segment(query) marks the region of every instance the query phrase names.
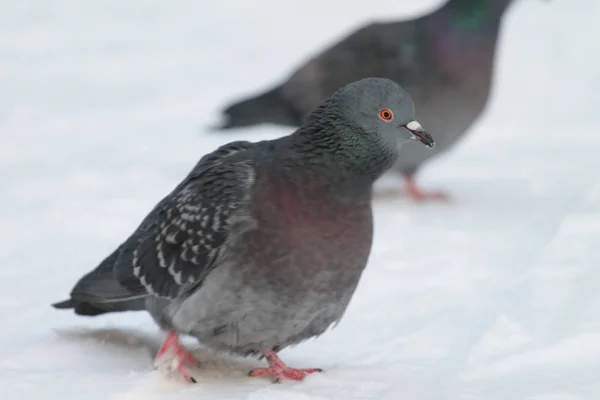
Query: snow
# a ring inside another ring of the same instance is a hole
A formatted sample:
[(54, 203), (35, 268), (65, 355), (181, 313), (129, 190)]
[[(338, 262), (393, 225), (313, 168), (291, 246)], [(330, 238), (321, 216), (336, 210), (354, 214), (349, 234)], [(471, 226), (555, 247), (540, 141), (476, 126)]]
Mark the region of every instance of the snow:
[[(322, 399), (569, 400), (600, 398), (600, 207), (600, 113), (600, 47), (596, 45), (600, 4), (594, 0), (517, 1), (505, 18), (493, 96), (489, 109), (460, 145), (428, 166), (419, 177), (424, 186), (448, 189), (454, 198), (450, 204), (415, 204), (399, 199), (380, 199), (375, 203), (376, 237), (368, 268), (342, 323), (322, 336), (281, 353), (284, 361), (295, 367), (321, 367), (327, 370), (300, 383), (288, 382), (278, 385), (244, 375), (261, 361), (217, 356), (199, 348), (196, 355), (204, 364), (193, 387), (167, 379), (151, 368), (152, 356), (163, 338), (146, 313), (131, 313), (87, 319), (52, 309), (49, 303), (64, 299), (77, 279), (94, 266), (135, 228), (147, 211), (183, 177), (202, 154), (231, 139), (276, 137), (289, 131), (281, 128), (261, 127), (222, 136), (205, 132), (222, 104), (282, 79), (296, 64), (346, 32), (371, 19), (415, 15), (434, 9), (440, 2), (380, 1), (375, 8), (358, 1), (184, 1), (50, 1), (5, 3), (0, 14), (0, 280), (0, 318), (0, 397), (4, 399), (267, 399), (314, 400)], [(398, 183), (388, 176), (377, 187)]]

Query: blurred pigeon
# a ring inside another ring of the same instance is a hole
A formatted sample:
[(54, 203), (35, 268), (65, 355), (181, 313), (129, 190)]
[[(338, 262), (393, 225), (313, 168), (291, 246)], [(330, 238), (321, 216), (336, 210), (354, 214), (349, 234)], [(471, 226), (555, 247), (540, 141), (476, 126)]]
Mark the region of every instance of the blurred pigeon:
[(341, 86), (367, 76), (379, 76), (394, 80), (406, 89), (416, 104), (419, 119), (436, 138), (436, 151), (429, 151), (411, 142), (402, 149), (400, 158), (394, 169), (402, 174), (405, 181), (407, 194), (414, 199), (445, 198), (444, 193), (421, 191), (414, 181), (414, 175), (423, 163), (451, 147), (477, 119), (487, 104), (492, 82), (493, 65), (501, 18), (512, 0), (450, 0), (437, 11), (414, 20), (384, 23), (372, 23), (361, 28), (317, 55), (294, 72), (288, 80), (262, 94), (230, 105), (224, 110), (225, 122), (217, 130), (251, 126), (262, 123), (299, 126), (309, 111)]
[(68, 300), (53, 305), (58, 309), (73, 309), (76, 314), (89, 316), (120, 311), (147, 310), (168, 335), (154, 360), (158, 367), (167, 356), (168, 364), (190, 382), (189, 366), (195, 359), (180, 345), (178, 334), (192, 335), (209, 348), (243, 356), (263, 355), (270, 366), (250, 371), (251, 376), (270, 375), (277, 381), (284, 378), (298, 380), (319, 369), (296, 369), (286, 366), (277, 356), (278, 351), (324, 332), (329, 326), (340, 320), (355, 290), (370, 253), (372, 238), (371, 188), (375, 180), (394, 163), (398, 156), (397, 142), (415, 139), (431, 148), (435, 142), (415, 119), (414, 105), (408, 94), (392, 80), (381, 78), (367, 78), (344, 86), (311, 113), (303, 126), (290, 135), (275, 140), (256, 142), (238, 141), (230, 143), (203, 157), (184, 180), (152, 210), (135, 231), (94, 270), (83, 277), (75, 286)]

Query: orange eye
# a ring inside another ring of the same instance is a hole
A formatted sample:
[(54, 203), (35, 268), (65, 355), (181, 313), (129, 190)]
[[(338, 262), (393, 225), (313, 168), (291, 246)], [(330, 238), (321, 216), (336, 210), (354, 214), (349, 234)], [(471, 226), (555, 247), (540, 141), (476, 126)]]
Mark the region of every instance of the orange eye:
[(391, 110), (387, 109), (382, 109), (379, 114), (380, 118), (386, 121), (389, 121), (393, 119), (393, 114)]

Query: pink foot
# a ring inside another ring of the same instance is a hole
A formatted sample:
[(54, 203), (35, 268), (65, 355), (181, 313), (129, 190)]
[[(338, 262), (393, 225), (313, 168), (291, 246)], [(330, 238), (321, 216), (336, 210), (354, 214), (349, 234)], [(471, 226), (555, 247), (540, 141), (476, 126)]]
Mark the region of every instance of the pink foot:
[(318, 368), (297, 369), (289, 367), (282, 362), (274, 351), (270, 351), (263, 354), (270, 366), (266, 368), (257, 368), (250, 371), (248, 375), (252, 377), (257, 377), (267, 375), (274, 377), (273, 383), (277, 383), (284, 379), (300, 381), (304, 379), (309, 374), (316, 372), (322, 372), (322, 369)]
[(169, 331), (155, 358), (154, 363), (155, 368), (159, 368), (163, 366), (170, 370), (176, 370), (184, 379), (187, 383), (196, 383), (195, 379), (190, 374), (188, 368), (197, 364), (195, 359), (179, 342), (177, 334), (173, 331)]
[(406, 191), (407, 195), (411, 198), (418, 201), (433, 200), (439, 200), (446, 201), (450, 198), (446, 193), (439, 191), (429, 191), (431, 192), (424, 191), (418, 187), (411, 175), (404, 174), (403, 176), (405, 181)]

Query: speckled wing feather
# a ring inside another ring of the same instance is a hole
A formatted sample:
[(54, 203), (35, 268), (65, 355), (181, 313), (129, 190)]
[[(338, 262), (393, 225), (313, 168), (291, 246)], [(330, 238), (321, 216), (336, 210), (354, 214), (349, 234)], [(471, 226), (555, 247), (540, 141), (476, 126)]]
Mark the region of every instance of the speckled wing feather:
[(213, 268), (217, 267), (219, 258), (230, 240), (250, 226), (252, 221), (246, 212), (246, 205), (254, 182), (253, 145), (249, 142), (234, 142), (223, 146), (202, 158), (183, 182), (161, 201), (145, 219), (133, 235), (123, 244), (114, 268), (116, 278), (125, 287), (135, 293), (146, 293), (157, 296), (173, 298), (198, 285)]

